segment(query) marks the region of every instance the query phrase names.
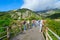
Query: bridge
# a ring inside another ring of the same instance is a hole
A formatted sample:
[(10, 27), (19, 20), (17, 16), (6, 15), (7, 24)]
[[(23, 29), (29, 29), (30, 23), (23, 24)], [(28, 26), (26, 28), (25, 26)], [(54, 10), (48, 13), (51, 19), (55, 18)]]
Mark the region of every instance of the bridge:
[[(2, 28), (0, 28), (0, 29), (6, 29), (6, 31), (2, 32), (0, 34), (7, 33), (5, 36), (0, 37), (0, 40), (3, 40), (4, 38), (6, 38), (6, 40), (53, 40), (53, 38), (49, 34), (48, 31), (50, 31), (57, 38), (57, 40), (60, 40), (60, 37), (56, 34), (50, 29), (46, 26), (43, 27), (42, 32), (39, 32), (39, 27), (33, 27), (34, 28), (28, 29), (26, 31), (24, 31), (21, 33), (21, 30), (20, 30), (21, 28), (19, 28), (19, 25), (17, 30), (17, 27), (14, 28), (15, 30), (14, 30), (15, 32), (9, 32), (14, 29), (13, 29), (10, 30), (10, 28), (9, 27), (2, 27)], [(14, 35), (14, 36), (11, 37), (11, 35)], [(19, 32), (18, 29), (19, 29)], [(17, 32), (18, 31), (18, 32)], [(15, 34), (15, 35), (14, 34)]]
[(17, 36), (10, 40), (45, 40), (45, 39), (42, 32), (39, 32), (39, 27), (34, 27), (34, 28), (27, 30), (25, 30), (27, 31), (22, 34), (17, 35)]

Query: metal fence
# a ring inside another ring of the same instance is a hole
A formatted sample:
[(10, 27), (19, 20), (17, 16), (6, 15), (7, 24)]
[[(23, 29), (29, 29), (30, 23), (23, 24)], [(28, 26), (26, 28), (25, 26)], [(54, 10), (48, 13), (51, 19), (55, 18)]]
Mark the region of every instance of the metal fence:
[(53, 40), (53, 38), (49, 35), (48, 31), (49, 31), (59, 40), (60, 40), (60, 37), (50, 29), (47, 27), (46, 26), (45, 34), (46, 40), (50, 40), (48, 39)]

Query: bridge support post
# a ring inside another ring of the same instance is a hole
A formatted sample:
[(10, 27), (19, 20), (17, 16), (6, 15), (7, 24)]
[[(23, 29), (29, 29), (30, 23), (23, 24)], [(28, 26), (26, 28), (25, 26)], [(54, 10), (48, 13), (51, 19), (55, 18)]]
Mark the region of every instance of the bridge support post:
[(46, 26), (46, 40), (48, 40), (48, 28)]
[(10, 30), (8, 26), (7, 29), (7, 40), (10, 40)]

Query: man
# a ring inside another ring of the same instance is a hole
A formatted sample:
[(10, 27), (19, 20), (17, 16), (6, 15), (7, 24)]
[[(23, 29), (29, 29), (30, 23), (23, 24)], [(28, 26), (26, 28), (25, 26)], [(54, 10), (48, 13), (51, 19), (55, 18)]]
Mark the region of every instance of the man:
[(37, 25), (34, 24), (37, 22), (34, 20), (32, 20), (32, 24), (33, 28)]
[(26, 21), (23, 22), (24, 32), (26, 31)]

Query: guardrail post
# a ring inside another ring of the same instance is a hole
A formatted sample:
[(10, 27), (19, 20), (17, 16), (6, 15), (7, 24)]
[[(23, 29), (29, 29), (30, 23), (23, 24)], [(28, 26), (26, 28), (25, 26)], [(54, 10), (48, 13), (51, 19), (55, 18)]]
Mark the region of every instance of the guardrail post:
[(48, 40), (48, 28), (46, 26), (46, 40)]
[(11, 39), (10, 38), (10, 31), (8, 26), (7, 28), (7, 40)]

